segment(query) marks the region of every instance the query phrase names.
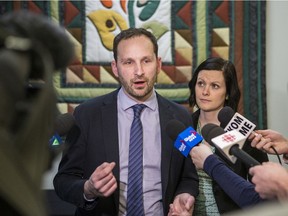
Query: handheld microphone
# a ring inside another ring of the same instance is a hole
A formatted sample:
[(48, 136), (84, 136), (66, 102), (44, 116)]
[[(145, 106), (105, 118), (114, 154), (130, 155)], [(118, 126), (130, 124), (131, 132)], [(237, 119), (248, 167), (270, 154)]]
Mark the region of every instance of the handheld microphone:
[(230, 121), (233, 117), (235, 113), (235, 112), (231, 107), (227, 106), (224, 107), (219, 111), (218, 116), (217, 116), (220, 123), (220, 127), (221, 127), (225, 130), (226, 127)]
[[(243, 134), (247, 139), (251, 133), (252, 134), (255, 136), (259, 135), (254, 131), (254, 130), (256, 126), (257, 125), (255, 125), (247, 119), (238, 113), (235, 113), (233, 109), (231, 107), (227, 106), (225, 106), (219, 111), (218, 115), (218, 119), (220, 122), (220, 126), (226, 131), (230, 130), (232, 128), (237, 130)], [(243, 130), (239, 127), (237, 127), (237, 121), (240, 122), (236, 119), (243, 119), (244, 124), (249, 126), (250, 127), (245, 127), (245, 125)], [(281, 160), (278, 153), (274, 147), (272, 145), (271, 148), (275, 153), (277, 156), (279, 163), (282, 164)], [(249, 128), (249, 130), (246, 129)]]
[(175, 119), (171, 120), (170, 120), (166, 126), (166, 131), (169, 137), (173, 140), (175, 140), (174, 145), (174, 147), (178, 149), (185, 157), (187, 157), (193, 147), (198, 144), (203, 140), (202, 136), (197, 133), (192, 127), (189, 127), (185, 129), (185, 125), (181, 122)]
[(49, 146), (52, 147), (56, 147), (61, 145), (62, 143), (62, 136), (66, 135), (75, 123), (75, 120), (72, 114), (68, 113), (65, 113), (60, 115), (56, 118), (55, 125), (55, 132), (51, 138), (49, 140)]
[(202, 135), (207, 142), (212, 146), (216, 147), (221, 153), (233, 163), (235, 163), (237, 159), (239, 159), (245, 164), (249, 167), (260, 165), (260, 163), (244, 151), (241, 149), (246, 139), (246, 137), (238, 131), (236, 130), (232, 130), (225, 133), (224, 129), (219, 126), (215, 125), (216, 124), (209, 123), (204, 126), (201, 131)]
[(218, 120), (220, 121), (220, 125), (227, 133), (227, 131), (236, 130), (241, 133), (241, 134), (247, 138), (248, 138), (251, 133), (255, 133), (254, 130), (256, 127), (256, 125), (240, 114), (234, 111), (231, 107), (227, 106), (221, 109), (218, 114)]

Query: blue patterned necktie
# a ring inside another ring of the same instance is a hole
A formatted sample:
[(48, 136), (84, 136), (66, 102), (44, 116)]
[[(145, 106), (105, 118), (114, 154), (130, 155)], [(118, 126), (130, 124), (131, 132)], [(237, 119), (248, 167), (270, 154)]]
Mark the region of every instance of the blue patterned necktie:
[(143, 135), (142, 124), (140, 119), (141, 111), (147, 106), (143, 104), (137, 104), (132, 107), (134, 112), (134, 118), (131, 126), (130, 137), (129, 153), (128, 176), (127, 202), (127, 216), (144, 216), (143, 193), (143, 183), (142, 185), (143, 177)]

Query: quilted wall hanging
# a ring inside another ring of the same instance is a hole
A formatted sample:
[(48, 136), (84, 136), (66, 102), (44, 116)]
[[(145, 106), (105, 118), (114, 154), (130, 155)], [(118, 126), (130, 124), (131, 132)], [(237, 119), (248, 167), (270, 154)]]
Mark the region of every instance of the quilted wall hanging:
[(151, 30), (157, 38), (159, 46), (159, 54), (162, 58), (163, 66), (158, 78), (156, 89), (162, 95), (187, 107), (187, 99), (189, 95), (188, 84), (197, 65), (210, 56), (218, 56), (231, 61), (235, 64), (242, 95), (240, 102), (239, 112), (243, 114), (260, 128), (267, 128), (265, 57), (266, 1), (172, 1), (164, 0), (160, 1), (150, 0), (143, 1), (135, 0), (71, 1), (55, 1), (18, 1), (0, 2), (1, 14), (16, 10), (25, 9), (44, 14), (67, 29), (75, 45), (76, 51), (76, 59), (63, 71), (54, 76), (54, 85), (57, 92), (59, 109), (63, 112), (72, 112), (76, 106), (87, 99), (107, 93), (117, 88), (119, 84), (111, 69), (110, 64), (113, 57), (111, 49), (114, 37), (120, 30), (132, 27), (142, 27)]

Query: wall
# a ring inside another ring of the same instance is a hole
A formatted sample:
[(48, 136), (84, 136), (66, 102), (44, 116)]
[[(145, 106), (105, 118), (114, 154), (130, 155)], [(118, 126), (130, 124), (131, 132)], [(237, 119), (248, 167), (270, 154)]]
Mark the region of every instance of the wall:
[[(267, 16), (266, 20), (267, 24), (266, 35), (266, 65), (267, 93), (268, 126), (268, 128), (278, 131), (288, 138), (288, 125), (287, 127), (288, 119), (288, 67), (287, 69), (288, 55), (287, 53), (288, 49), (288, 13), (287, 15), (288, 7), (288, 1), (267, 1)], [(271, 156), (270, 159), (274, 161), (276, 160), (276, 156)]]
[[(284, 1), (276, 1), (272, 0), (267, 2), (267, 17), (266, 50), (267, 89), (268, 121), (268, 127), (278, 131), (285, 135), (288, 139), (288, 126), (286, 125), (288, 122), (288, 69), (287, 65), (288, 59), (288, 25), (287, 27), (288, 19), (288, 2)], [(54, 165), (51, 170), (44, 175), (43, 189), (52, 189), (53, 187), (52, 183), (59, 161), (59, 157), (54, 161)], [(277, 160), (274, 156), (270, 160)]]
[(267, 89), (267, 98), (268, 120), (268, 127), (276, 130), (288, 137), (288, 126), (287, 128), (288, 118), (288, 70), (287, 66), (288, 60), (288, 25), (287, 27), (288, 19), (288, 2), (284, 1), (267, 1), (267, 22), (266, 45), (266, 59)]

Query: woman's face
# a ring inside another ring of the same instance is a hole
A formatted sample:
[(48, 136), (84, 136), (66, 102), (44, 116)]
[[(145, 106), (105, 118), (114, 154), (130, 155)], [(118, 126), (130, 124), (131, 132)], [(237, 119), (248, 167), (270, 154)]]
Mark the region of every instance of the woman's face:
[(199, 108), (203, 111), (208, 112), (213, 111), (220, 110), (224, 105), (226, 94), (226, 86), (223, 71), (213, 70), (203, 70), (199, 72), (195, 88), (196, 102)]

